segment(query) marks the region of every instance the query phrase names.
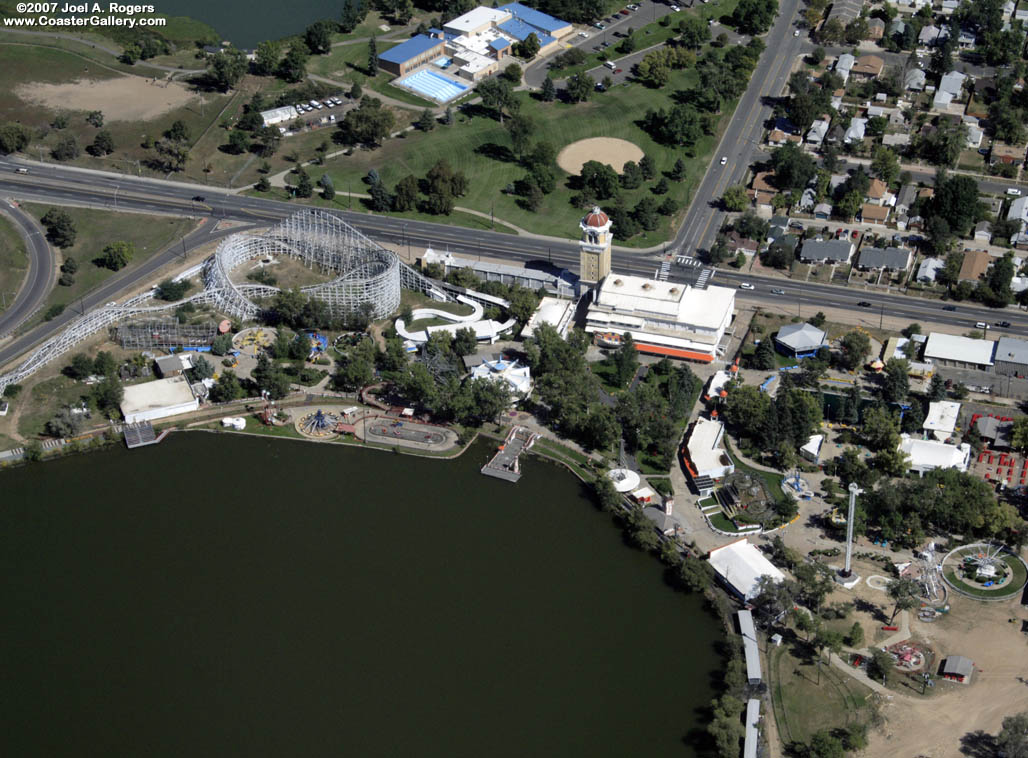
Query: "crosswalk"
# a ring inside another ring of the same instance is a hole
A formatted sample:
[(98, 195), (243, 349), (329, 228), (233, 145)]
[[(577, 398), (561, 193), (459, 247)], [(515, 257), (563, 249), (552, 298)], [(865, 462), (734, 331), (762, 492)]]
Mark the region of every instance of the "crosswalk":
[(658, 279), (661, 281), (667, 281), (670, 274), (671, 268), (671, 262), (668, 260), (664, 260), (661, 264), (658, 274)]

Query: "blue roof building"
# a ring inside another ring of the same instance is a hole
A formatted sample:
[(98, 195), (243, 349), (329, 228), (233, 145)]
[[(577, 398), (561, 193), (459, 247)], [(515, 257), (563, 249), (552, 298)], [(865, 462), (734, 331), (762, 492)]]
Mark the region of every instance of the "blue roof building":
[(563, 30), (570, 26), (568, 22), (553, 17), (517, 2), (501, 5), (498, 9), (509, 13), (516, 19), (552, 36), (556, 32)]
[(501, 38), (493, 40), (489, 43), (490, 48), (495, 51), (499, 52), (504, 50), (510, 46), (510, 41)]
[(555, 38), (546, 34), (533, 26), (526, 23), (515, 18), (496, 25), (498, 29), (522, 42), (532, 34), (535, 34), (540, 43), (540, 47), (544, 47), (549, 44), (555, 41)]
[(444, 51), (444, 41), (424, 35), (418, 35), (378, 55), (378, 59), (383, 69), (397, 75), (403, 75), (408, 71), (427, 62)]

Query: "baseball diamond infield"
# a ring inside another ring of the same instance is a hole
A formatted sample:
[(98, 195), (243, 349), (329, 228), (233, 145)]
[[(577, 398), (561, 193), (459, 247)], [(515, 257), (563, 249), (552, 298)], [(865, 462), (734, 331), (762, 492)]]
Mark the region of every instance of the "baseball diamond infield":
[(631, 161), (638, 162), (645, 154), (636, 144), (623, 139), (600, 137), (580, 140), (572, 143), (563, 148), (558, 155), (556, 160), (561, 169), (573, 175), (579, 174), (584, 164), (588, 161), (593, 160), (609, 165), (620, 174), (625, 163)]

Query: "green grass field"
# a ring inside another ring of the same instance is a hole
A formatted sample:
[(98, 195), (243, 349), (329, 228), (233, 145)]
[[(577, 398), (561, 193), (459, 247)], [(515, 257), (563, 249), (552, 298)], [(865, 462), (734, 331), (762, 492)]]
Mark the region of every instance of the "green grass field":
[(821, 667), (819, 684), (816, 664), (792, 655), (788, 645), (771, 648), (769, 659), (769, 685), (774, 713), (782, 741), (786, 744), (808, 742), (811, 736), (819, 730), (841, 727), (859, 720), (868, 692), (864, 687), (828, 664), (826, 658)]
[[(118, 273), (95, 265), (93, 261), (108, 243), (121, 240), (134, 243), (136, 253), (122, 273), (138, 266), (167, 245), (188, 233), (194, 225), (193, 220), (77, 208), (64, 208), (73, 220), (78, 235), (72, 247), (61, 251), (64, 259), (72, 255), (78, 264), (78, 271), (74, 274), (75, 282), (71, 287), (56, 285), (41, 312), (54, 304), (69, 305)], [(50, 206), (24, 203), (23, 208), (38, 220), (46, 213)], [(41, 316), (37, 316), (31, 323), (36, 323)]]
[(37, 383), (30, 391), (30, 398), (18, 398), (25, 406), (25, 411), (18, 420), (18, 433), (27, 438), (37, 437), (43, 435), (45, 423), (52, 418), (59, 408), (70, 404), (77, 403), (89, 394), (90, 388), (86, 385), (63, 376), (57, 376)]
[(28, 269), (28, 261), (24, 241), (11, 222), (0, 215), (0, 296), (0, 313), (13, 302), (15, 296), (23, 281)]
[[(374, 167), (388, 186), (409, 174), (421, 177), (441, 158), (470, 178), (470, 191), (456, 203), (485, 213), (494, 212), (496, 217), (541, 234), (577, 239), (577, 225), (583, 211), (567, 201), (572, 191), (565, 187), (569, 175), (558, 170), (558, 190), (546, 197), (537, 214), (520, 208), (515, 197), (502, 190), (525, 175), (525, 170), (507, 155), (511, 143), (503, 125), (488, 115), (460, 116), (454, 126), (440, 126), (428, 133), (411, 132), (402, 140), (389, 140), (380, 148), (331, 159), (324, 168), (314, 167), (311, 177), (316, 181), (322, 173), (329, 173), (337, 188), (355, 185)], [(669, 194), (683, 209), (702, 175), (716, 143), (717, 136), (705, 136), (696, 147), (692, 159), (684, 151), (659, 145), (635, 123), (647, 109), (671, 105), (671, 92), (696, 84), (695, 71), (676, 71), (666, 90), (654, 91), (638, 85), (616, 87), (605, 93), (596, 93), (591, 101), (577, 105), (538, 102), (526, 93), (519, 93), (522, 112), (533, 120), (535, 139), (550, 142), (559, 150), (570, 143), (590, 137), (613, 137), (629, 140), (653, 157), (659, 173), (670, 171), (679, 156), (687, 160), (688, 174), (684, 181), (672, 184)], [(663, 217), (657, 230), (636, 236), (627, 244), (648, 247), (669, 237), (669, 219)], [(651, 182), (638, 189), (622, 191), (625, 204), (631, 207), (650, 192)], [(728, 120), (733, 103), (721, 120)]]

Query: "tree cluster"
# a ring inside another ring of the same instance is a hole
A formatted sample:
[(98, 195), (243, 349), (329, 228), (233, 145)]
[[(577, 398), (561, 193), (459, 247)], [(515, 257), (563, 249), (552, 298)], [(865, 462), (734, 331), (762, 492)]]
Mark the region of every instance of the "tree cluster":
[(339, 124), (339, 138), (344, 144), (357, 145), (377, 146), (390, 134), (396, 123), (394, 114), (376, 98), (365, 96), (361, 98), (358, 108), (348, 111)]
[(762, 451), (780, 468), (787, 468), (795, 462), (797, 449), (804, 444), (820, 425), (822, 420), (821, 404), (815, 394), (799, 388), (782, 388), (773, 399), (753, 385), (740, 385), (731, 389), (726, 399), (724, 409), (724, 419), (736, 435), (747, 440), (752, 449)]

